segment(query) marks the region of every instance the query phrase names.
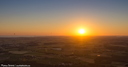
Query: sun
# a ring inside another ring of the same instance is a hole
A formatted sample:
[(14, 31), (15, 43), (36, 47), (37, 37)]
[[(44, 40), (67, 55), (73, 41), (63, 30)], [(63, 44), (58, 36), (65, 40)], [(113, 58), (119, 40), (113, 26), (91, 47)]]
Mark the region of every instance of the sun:
[(83, 29), (79, 29), (78, 33), (81, 34), (85, 34), (86, 31)]

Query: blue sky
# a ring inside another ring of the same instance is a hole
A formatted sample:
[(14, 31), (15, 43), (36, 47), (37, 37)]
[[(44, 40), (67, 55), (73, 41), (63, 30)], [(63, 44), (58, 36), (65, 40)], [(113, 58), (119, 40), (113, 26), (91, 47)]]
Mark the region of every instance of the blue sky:
[(30, 35), (28, 34), (35, 35), (52, 35), (50, 34), (52, 31), (53, 35), (62, 35), (73, 34), (71, 30), (81, 26), (89, 29), (90, 33), (94, 33), (97, 35), (128, 35), (127, 29), (128, 23), (128, 0), (0, 0), (0, 35), (10, 35), (14, 32), (15, 32), (19, 35)]

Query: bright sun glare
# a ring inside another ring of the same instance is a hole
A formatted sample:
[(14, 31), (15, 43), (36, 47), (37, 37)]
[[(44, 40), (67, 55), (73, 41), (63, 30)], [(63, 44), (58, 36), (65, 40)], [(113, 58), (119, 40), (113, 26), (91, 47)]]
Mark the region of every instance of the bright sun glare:
[(79, 34), (85, 34), (86, 31), (83, 29), (79, 29), (78, 33), (79, 31)]

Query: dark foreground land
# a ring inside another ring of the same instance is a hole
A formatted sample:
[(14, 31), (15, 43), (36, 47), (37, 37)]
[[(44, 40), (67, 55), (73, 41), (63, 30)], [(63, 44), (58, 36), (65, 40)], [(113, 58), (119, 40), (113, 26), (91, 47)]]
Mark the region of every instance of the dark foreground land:
[[(63, 37), (50, 37), (51, 36), (47, 37), (8, 37), (10, 38), (5, 37), (1, 37), (0, 40), (0, 66), (3, 67), (5, 67), (2, 65), (7, 65), (7, 67), (19, 67), (15, 65), (25, 65), (23, 66), (18, 66), (21, 67), (128, 67), (128, 37), (125, 36), (123, 37), (106, 36), (102, 37)], [(13, 65), (15, 66), (10, 66)]]

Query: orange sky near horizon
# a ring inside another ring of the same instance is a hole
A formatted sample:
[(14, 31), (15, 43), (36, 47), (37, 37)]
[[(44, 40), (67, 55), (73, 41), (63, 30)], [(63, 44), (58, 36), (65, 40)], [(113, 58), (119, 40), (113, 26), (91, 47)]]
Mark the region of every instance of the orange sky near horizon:
[(0, 10), (1, 8), (0, 15), (0, 36), (14, 36), (14, 32), (15, 34), (15, 36), (78, 36), (80, 35), (78, 31), (81, 28), (86, 30), (87, 32), (83, 35), (88, 36), (128, 36), (128, 7), (127, 9), (128, 4), (127, 3), (128, 1), (123, 0), (118, 2), (119, 1), (104, 1), (100, 0), (96, 1), (86, 1), (82, 0), (76, 1), (72, 1), (66, 0), (62, 1), (56, 0), (58, 1), (49, 0), (51, 1), (26, 1), (22, 0), (18, 1), (17, 0), (11, 1), (7, 1), (1, 0), (0, 3)]

